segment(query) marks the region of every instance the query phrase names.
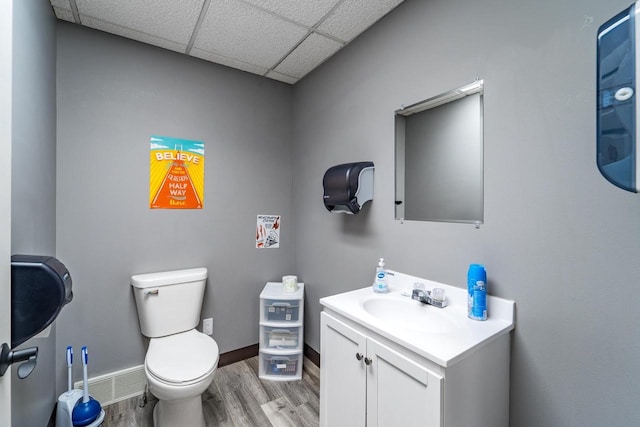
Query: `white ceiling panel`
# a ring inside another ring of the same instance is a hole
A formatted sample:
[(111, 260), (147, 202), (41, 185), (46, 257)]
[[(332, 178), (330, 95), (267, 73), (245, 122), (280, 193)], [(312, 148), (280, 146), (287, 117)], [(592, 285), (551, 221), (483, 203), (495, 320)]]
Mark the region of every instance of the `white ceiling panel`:
[(130, 28), (124, 27), (83, 15), (81, 15), (81, 20), (85, 26), (135, 40), (173, 51), (184, 53), (186, 48), (186, 44), (177, 43), (173, 41), (160, 38), (153, 35), (134, 30)]
[(54, 7), (54, 11), (57, 18), (63, 20), (71, 22), (74, 22), (74, 18), (73, 13), (71, 10), (59, 7)]
[(195, 40), (193, 47), (229, 58), (235, 58), (243, 62), (250, 63), (267, 68), (271, 68), (287, 54), (308, 32), (305, 28), (291, 23), (264, 11), (252, 7), (242, 2), (223, 0), (212, 0)]
[(85, 0), (75, 0), (82, 20), (82, 16), (88, 16), (101, 21), (113, 23), (121, 27), (129, 28), (141, 33), (157, 37), (166, 40), (171, 40), (176, 43), (187, 45), (201, 11), (204, 0), (111, 0), (107, 1)]
[(57, 18), (199, 58), (287, 83), (294, 84), (404, 0), (49, 0)]
[(71, 10), (71, 6), (69, 0), (51, 0), (50, 2), (53, 7), (63, 8), (64, 9)]
[(298, 80), (297, 78), (293, 78), (293, 77), (282, 74), (275, 71), (269, 71), (266, 75), (266, 77), (286, 83), (293, 84), (295, 84)]
[(342, 48), (342, 44), (318, 34), (313, 33), (279, 64), (274, 71), (299, 78), (303, 77), (335, 53)]
[(345, 41), (351, 41), (358, 35), (367, 29), (404, 0), (346, 0), (317, 28), (321, 31)]
[(263, 75), (268, 72), (268, 68), (256, 66), (256, 65), (239, 61), (234, 59), (228, 58), (208, 52), (195, 48), (190, 51), (190, 55), (202, 59), (219, 64), (249, 72), (255, 74)]
[(325, 16), (341, 0), (246, 0), (247, 2), (270, 11), (274, 13), (290, 19), (294, 21), (305, 25), (309, 27), (313, 26)]

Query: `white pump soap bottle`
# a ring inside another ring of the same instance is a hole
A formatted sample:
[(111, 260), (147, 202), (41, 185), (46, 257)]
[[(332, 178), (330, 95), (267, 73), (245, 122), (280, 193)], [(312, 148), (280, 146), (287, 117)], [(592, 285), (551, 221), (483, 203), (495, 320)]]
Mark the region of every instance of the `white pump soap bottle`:
[(383, 258), (380, 258), (377, 266), (376, 271), (375, 279), (373, 285), (373, 291), (377, 293), (389, 293), (389, 288), (387, 274), (385, 267), (385, 263)]

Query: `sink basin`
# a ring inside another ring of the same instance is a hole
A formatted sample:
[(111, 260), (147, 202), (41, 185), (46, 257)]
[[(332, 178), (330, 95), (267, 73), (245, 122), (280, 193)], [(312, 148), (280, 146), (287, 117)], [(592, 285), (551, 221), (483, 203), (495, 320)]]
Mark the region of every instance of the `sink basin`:
[(403, 297), (403, 299), (389, 298), (385, 296), (379, 297), (371, 297), (366, 299), (362, 302), (362, 306), (365, 312), (378, 319), (388, 324), (392, 324), (397, 325), (402, 328), (418, 332), (434, 334), (444, 334), (460, 328), (464, 326), (463, 322), (460, 318), (459, 313), (451, 313), (451, 307), (440, 308), (421, 303), (408, 297)]
[[(365, 328), (380, 337), (407, 349), (443, 367), (451, 366), (464, 358), (486, 341), (507, 333), (514, 329), (514, 317), (515, 305), (513, 301), (492, 296), (488, 296), (489, 318), (485, 321), (474, 321), (467, 318), (467, 289), (404, 274), (390, 271), (390, 292), (386, 294), (377, 294), (372, 291), (371, 286), (321, 298), (320, 303), (328, 316), (333, 317), (348, 327), (354, 324)], [(416, 282), (424, 283), (426, 289), (441, 288), (445, 290), (448, 306), (440, 308), (424, 304), (404, 295), (412, 290)]]

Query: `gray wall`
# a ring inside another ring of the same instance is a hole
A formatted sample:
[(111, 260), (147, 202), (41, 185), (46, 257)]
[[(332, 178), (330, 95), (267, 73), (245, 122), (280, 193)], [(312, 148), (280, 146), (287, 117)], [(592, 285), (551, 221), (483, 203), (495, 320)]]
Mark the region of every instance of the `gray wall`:
[[(629, 5), (629, 0), (510, 1), (407, 0), (382, 21), (295, 86), (293, 103), (295, 254), (296, 272), (307, 285), (306, 342), (319, 350), (319, 297), (370, 285), (378, 256), (384, 256), (390, 269), (464, 287), (468, 263), (479, 262), (488, 266), (490, 293), (517, 301), (517, 324), (513, 339), (511, 374), (511, 426), (634, 426), (640, 419), (640, 371), (637, 363), (640, 347), (638, 321), (640, 262), (640, 196), (614, 188), (599, 174), (595, 162), (595, 64), (597, 26)], [(472, 81), (476, 76), (485, 80), (484, 112), (485, 148), (485, 224), (476, 230), (472, 225), (406, 221), (402, 224), (393, 219), (394, 110)], [(321, 182), (324, 171), (333, 164), (370, 159), (376, 164), (374, 201), (356, 217), (329, 213), (323, 208)]]
[[(258, 343), (258, 297), (265, 282), (293, 272), (293, 245), (291, 143), (291, 86), (67, 23), (58, 23), (57, 222), (57, 254), (72, 272), (75, 299), (62, 313), (58, 322), (58, 388), (64, 388), (64, 348), (68, 345), (90, 347), (90, 377), (143, 363), (148, 340), (141, 336), (129, 279), (132, 274), (202, 266), (210, 269), (202, 317), (213, 317), (214, 336), (222, 353)], [(205, 194), (203, 210), (151, 210), (148, 206), (149, 180), (149, 136), (160, 135), (203, 141), (205, 145)], [(255, 249), (256, 214), (282, 214), (280, 249)]]
[[(11, 253), (55, 255), (55, 223), (56, 125), (55, 48), (56, 19), (49, 4), (40, 0), (14, 1), (14, 35), (12, 117), (13, 136), (11, 158)], [(39, 347), (37, 367), (27, 379), (20, 380), (14, 375), (12, 385), (12, 427), (45, 426), (48, 421), (56, 402), (55, 376), (55, 325), (47, 337), (32, 338), (18, 348)], [(12, 367), (12, 372), (16, 371), (17, 365)]]
[[(13, 46), (13, 24), (14, 18), (13, 1), (2, 1), (0, 5), (0, 149), (4, 155), (0, 157), (0, 182), (10, 182), (11, 178), (12, 124), (12, 100), (13, 66), (12, 62)], [(0, 343), (8, 343), (11, 339), (11, 324), (10, 300), (11, 290), (10, 281), (11, 225), (11, 195), (0, 198), (0, 258), (4, 260), (0, 265)], [(11, 375), (0, 376), (0, 425), (10, 425), (12, 408), (11, 407)]]
[[(62, 23), (58, 25), (58, 145), (57, 254), (72, 270), (76, 298), (58, 321), (58, 354), (67, 344), (91, 346), (93, 375), (142, 363), (146, 342), (140, 335), (128, 279), (134, 273), (199, 265), (209, 266), (212, 274), (202, 317), (214, 316), (214, 335), (223, 352), (257, 342), (257, 298), (262, 284), (294, 270), (307, 285), (306, 342), (319, 351), (319, 297), (370, 284), (378, 256), (385, 256), (390, 268), (463, 287), (468, 263), (483, 262), (488, 268), (490, 293), (517, 301), (517, 320), (512, 357), (511, 426), (630, 425), (640, 419), (636, 403), (640, 377), (635, 361), (640, 350), (640, 334), (634, 314), (640, 299), (635, 287), (640, 273), (640, 197), (614, 188), (600, 176), (595, 165), (595, 34), (598, 25), (628, 5), (627, 1), (568, 0), (563, 2), (406, 0), (398, 9), (292, 89), (267, 80)], [(478, 231), (472, 225), (393, 221), (393, 110), (469, 82), (476, 77), (485, 79), (485, 223)], [(207, 145), (206, 195), (204, 211), (150, 211), (147, 207), (148, 177), (148, 138), (152, 133), (203, 140)], [(357, 216), (330, 214), (323, 208), (321, 182), (324, 171), (334, 164), (360, 160), (375, 161), (375, 199)], [(283, 214), (282, 249), (264, 252), (252, 249), (256, 213)], [(291, 234), (295, 215), (295, 242)], [(64, 378), (63, 363), (57, 377)]]

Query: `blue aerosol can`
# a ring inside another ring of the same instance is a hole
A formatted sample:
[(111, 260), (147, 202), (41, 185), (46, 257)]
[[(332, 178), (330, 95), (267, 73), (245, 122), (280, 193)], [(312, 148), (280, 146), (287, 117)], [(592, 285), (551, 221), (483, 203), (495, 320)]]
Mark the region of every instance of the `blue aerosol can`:
[(468, 290), (467, 307), (468, 317), (475, 320), (486, 320), (488, 316), (487, 311), (487, 283), (486, 270), (482, 264), (471, 264), (469, 267), (467, 280)]

